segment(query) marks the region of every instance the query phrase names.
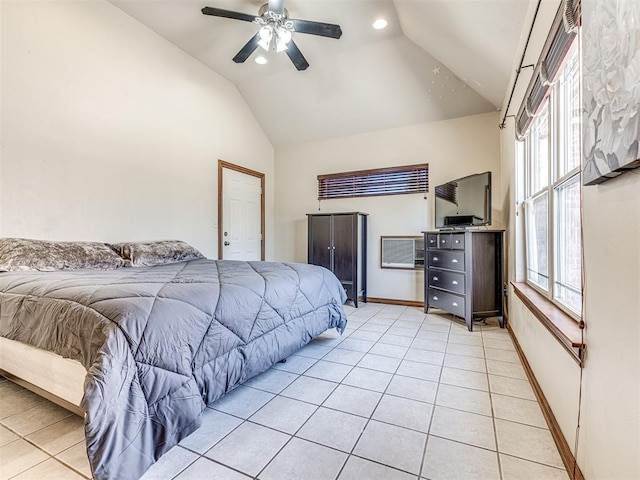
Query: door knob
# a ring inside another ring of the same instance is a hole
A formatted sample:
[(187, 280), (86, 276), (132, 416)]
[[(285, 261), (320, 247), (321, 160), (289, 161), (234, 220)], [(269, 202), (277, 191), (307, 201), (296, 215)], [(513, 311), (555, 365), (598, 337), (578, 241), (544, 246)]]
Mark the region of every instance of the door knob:
[(224, 244), (224, 246), (229, 246), (230, 244), (230, 242), (229, 241), (225, 241)]

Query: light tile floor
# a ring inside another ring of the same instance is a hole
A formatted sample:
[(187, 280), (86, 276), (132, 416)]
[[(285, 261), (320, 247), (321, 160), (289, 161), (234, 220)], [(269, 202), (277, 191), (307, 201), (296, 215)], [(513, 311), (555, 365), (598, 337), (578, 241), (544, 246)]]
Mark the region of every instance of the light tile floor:
[[(449, 315), (425, 314), (419, 308), (363, 303), (360, 308), (346, 307), (350, 323), (342, 337), (334, 331), (326, 332), (287, 360), (248, 382), (205, 409), (202, 427), (161, 458), (144, 476), (143, 480), (197, 479), (244, 480), (251, 478), (263, 480), (446, 480), (457, 479), (498, 480), (565, 480), (569, 479), (508, 333), (493, 323), (474, 326), (474, 333)], [(91, 477), (83, 439), (82, 419), (3, 379), (0, 383), (0, 479), (79, 479)]]

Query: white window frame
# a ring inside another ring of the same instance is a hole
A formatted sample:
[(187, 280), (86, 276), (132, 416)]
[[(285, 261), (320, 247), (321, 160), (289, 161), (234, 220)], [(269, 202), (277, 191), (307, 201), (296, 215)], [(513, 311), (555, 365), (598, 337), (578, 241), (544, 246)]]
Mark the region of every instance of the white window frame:
[[(559, 85), (554, 85), (550, 91), (550, 95), (543, 103), (548, 102), (548, 144), (549, 148), (548, 157), (549, 164), (547, 170), (548, 178), (545, 186), (536, 191), (532, 191), (533, 180), (531, 170), (533, 164), (532, 155), (531, 135), (527, 134), (521, 152), (523, 156), (522, 183), (524, 190), (524, 241), (525, 251), (524, 260), (525, 264), (524, 273), (526, 283), (543, 295), (570, 316), (579, 321), (582, 315), (582, 311), (575, 311), (556, 297), (556, 280), (562, 252), (558, 252), (557, 219), (558, 210), (556, 206), (556, 192), (571, 181), (577, 181), (581, 189), (580, 164), (559, 177), (560, 166), (559, 159), (561, 154), (563, 137), (561, 133), (559, 120), (562, 106), (559, 100)], [(547, 231), (547, 260), (548, 278), (547, 290), (529, 279), (529, 237), (528, 209), (530, 209), (534, 199), (538, 198), (546, 193), (548, 198)], [(579, 55), (579, 41), (575, 41), (567, 57), (574, 55)], [(580, 245), (582, 255), (583, 244)], [(580, 265), (583, 270), (585, 265)]]

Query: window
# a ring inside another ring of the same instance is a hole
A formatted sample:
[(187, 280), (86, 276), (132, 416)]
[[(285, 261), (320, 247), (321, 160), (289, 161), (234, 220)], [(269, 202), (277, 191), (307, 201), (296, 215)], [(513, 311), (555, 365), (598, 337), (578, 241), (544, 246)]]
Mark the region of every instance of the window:
[(582, 294), (582, 267), (580, 169), (581, 148), (580, 129), (581, 112), (580, 105), (580, 68), (578, 42), (573, 42), (555, 79), (532, 122), (524, 139), (524, 157), (526, 268), (527, 282), (546, 295), (563, 309), (575, 316), (581, 316)]
[(428, 164), (413, 165), (331, 174), (318, 176), (318, 200), (337, 198), (390, 195), (428, 192)]

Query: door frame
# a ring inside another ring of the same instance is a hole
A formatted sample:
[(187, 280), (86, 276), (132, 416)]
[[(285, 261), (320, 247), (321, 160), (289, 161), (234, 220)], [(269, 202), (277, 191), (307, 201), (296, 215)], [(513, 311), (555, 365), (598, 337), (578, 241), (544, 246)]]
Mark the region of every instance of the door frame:
[(223, 254), (222, 249), (223, 241), (223, 237), (222, 233), (223, 229), (223, 169), (232, 170), (241, 173), (259, 178), (261, 183), (261, 198), (260, 202), (261, 214), (261, 260), (265, 261), (265, 241), (266, 237), (265, 230), (265, 174), (260, 172), (227, 162), (222, 160), (218, 160), (218, 259), (222, 259)]

